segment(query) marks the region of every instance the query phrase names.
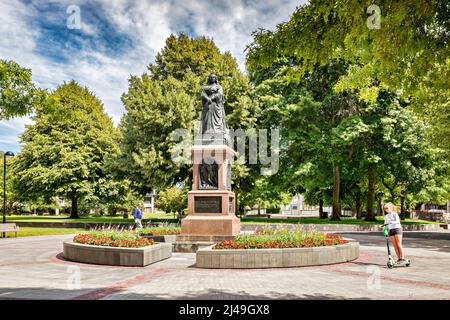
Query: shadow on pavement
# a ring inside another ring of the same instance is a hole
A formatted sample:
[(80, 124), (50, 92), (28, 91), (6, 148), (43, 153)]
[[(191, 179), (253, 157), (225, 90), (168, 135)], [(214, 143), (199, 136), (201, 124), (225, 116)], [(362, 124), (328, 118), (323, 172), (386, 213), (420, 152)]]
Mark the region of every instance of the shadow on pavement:
[[(450, 232), (403, 232), (403, 245), (406, 247), (427, 249), (442, 252), (450, 252)], [(386, 246), (386, 240), (382, 232), (347, 232), (345, 233), (337, 233), (343, 236), (354, 239), (364, 246)]]
[[(113, 297), (107, 295), (103, 298), (114, 300), (345, 300), (370, 299), (370, 297), (347, 298), (339, 295), (316, 293), (301, 294), (299, 295), (269, 291), (263, 295), (253, 295), (245, 291), (230, 292), (210, 289), (204, 292), (186, 292), (182, 294), (174, 294), (170, 296), (163, 294), (156, 294), (134, 293), (124, 292), (122, 297), (120, 292), (115, 292)], [(0, 300), (77, 300), (77, 297), (82, 296), (93, 290), (70, 290), (41, 288), (0, 288)]]

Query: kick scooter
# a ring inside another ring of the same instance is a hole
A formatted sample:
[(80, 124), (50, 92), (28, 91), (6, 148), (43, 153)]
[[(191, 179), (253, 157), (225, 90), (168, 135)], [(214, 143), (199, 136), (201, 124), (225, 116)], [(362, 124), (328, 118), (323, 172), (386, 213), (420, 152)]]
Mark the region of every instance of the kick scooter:
[(390, 248), (389, 231), (387, 224), (382, 225), (384, 226), (383, 232), (386, 238), (387, 248), (388, 252), (388, 256), (387, 267), (390, 269), (394, 267), (395, 266), (400, 266), (405, 265), (403, 266), (409, 267), (411, 263), (412, 262), (408, 259), (405, 259), (405, 260), (399, 263), (395, 261), (396, 260), (392, 257)]

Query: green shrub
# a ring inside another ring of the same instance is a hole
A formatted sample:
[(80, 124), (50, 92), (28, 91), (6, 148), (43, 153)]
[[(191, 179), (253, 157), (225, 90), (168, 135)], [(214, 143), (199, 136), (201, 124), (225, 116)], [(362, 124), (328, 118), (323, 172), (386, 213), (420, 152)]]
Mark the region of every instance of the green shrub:
[(148, 246), (154, 244), (154, 240), (142, 238), (138, 233), (133, 231), (115, 230), (95, 230), (84, 234), (80, 234), (74, 237), (74, 242), (82, 244), (100, 246), (121, 247), (136, 248)]
[(348, 242), (338, 235), (328, 234), (322, 232), (312, 231), (306, 231), (299, 229), (295, 230), (281, 229), (262, 229), (257, 231), (252, 235), (239, 235), (233, 240), (222, 241), (214, 246), (214, 249), (256, 249), (279, 248), (295, 248), (308, 247), (329, 246), (343, 244)]
[(149, 228), (141, 229), (138, 231), (141, 236), (151, 236), (170, 235), (176, 235), (181, 233), (181, 228), (179, 227), (151, 227), (153, 228)]

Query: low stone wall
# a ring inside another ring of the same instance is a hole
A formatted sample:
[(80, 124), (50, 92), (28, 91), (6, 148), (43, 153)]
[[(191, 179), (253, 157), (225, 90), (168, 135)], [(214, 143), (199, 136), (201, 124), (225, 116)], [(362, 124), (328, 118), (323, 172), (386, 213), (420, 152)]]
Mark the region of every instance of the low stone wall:
[[(131, 222), (102, 222), (98, 223), (90, 222), (44, 222), (32, 221), (34, 222), (26, 221), (19, 221), (15, 222), (18, 226), (23, 227), (29, 227), (52, 228), (73, 228), (88, 229), (86, 230), (101, 228), (110, 226), (116, 228), (122, 228), (126, 229), (135, 227), (135, 224)], [(153, 226), (157, 226), (164, 223), (164, 221), (159, 222), (143, 222), (144, 226), (150, 225)]]
[(65, 259), (72, 261), (92, 264), (122, 266), (138, 266), (142, 267), (171, 257), (172, 253), (172, 244), (168, 243), (159, 243), (149, 246), (141, 248), (123, 248), (99, 246), (88, 245), (76, 243), (72, 241), (65, 241), (63, 247), (64, 249), (63, 254)]
[[(359, 225), (343, 224), (278, 224), (266, 224), (241, 224), (241, 231), (254, 231), (258, 228), (283, 228), (288, 229), (301, 228), (304, 230), (313, 230), (327, 232), (353, 232), (357, 231), (370, 232), (381, 232), (382, 228), (381, 224), (379, 225), (363, 224)], [(416, 225), (402, 225), (403, 231), (439, 231), (443, 229), (439, 224), (420, 224)]]
[(201, 248), (207, 247), (214, 244), (214, 242), (200, 241), (180, 241), (179, 235), (163, 235), (159, 236), (143, 236), (144, 238), (148, 238), (152, 239), (156, 242), (162, 242), (172, 244), (172, 251), (174, 252), (189, 253), (193, 253), (197, 252)]
[[(301, 226), (306, 230), (312, 230), (334, 232), (341, 232), (364, 231), (366, 232), (381, 231), (381, 227), (378, 225), (349, 225), (327, 224), (300, 224), (288, 223), (284, 224), (280, 223), (254, 224), (245, 224), (241, 223), (241, 231), (254, 231), (257, 227), (288, 228), (294, 228)], [(111, 223), (93, 223), (71, 222), (64, 223), (64, 222), (24, 222), (15, 222), (20, 227), (30, 227), (53, 228), (83, 228), (88, 230), (92, 228), (100, 228), (104, 226), (110, 226), (124, 228), (129, 228), (135, 225), (132, 223), (119, 223), (115, 222)], [(438, 224), (420, 224), (418, 225), (403, 225), (403, 231), (440, 231), (443, 227)], [(156, 226), (159, 223), (152, 223)]]
[(447, 213), (442, 210), (443, 211), (437, 210), (424, 210), (422, 211), (412, 211), (412, 219), (425, 220), (435, 221), (439, 222), (443, 222), (450, 221), (450, 213)]
[(346, 262), (354, 260), (359, 257), (359, 242), (351, 242), (342, 245), (306, 248), (268, 249), (241, 249), (233, 250), (221, 249), (215, 250), (210, 246), (206, 248), (199, 249), (196, 254), (196, 267), (201, 268), (216, 268), (220, 269), (237, 268), (247, 269), (250, 268), (269, 268), (296, 267), (320, 265), (333, 264)]
[(89, 229), (92, 227), (89, 223), (75, 222), (34, 222), (20, 221), (15, 223), (21, 227), (28, 227), (49, 228), (74, 228), (85, 229)]
[(194, 241), (176, 241), (173, 245), (173, 252), (182, 253), (196, 253), (199, 249), (209, 247), (214, 244), (214, 242)]

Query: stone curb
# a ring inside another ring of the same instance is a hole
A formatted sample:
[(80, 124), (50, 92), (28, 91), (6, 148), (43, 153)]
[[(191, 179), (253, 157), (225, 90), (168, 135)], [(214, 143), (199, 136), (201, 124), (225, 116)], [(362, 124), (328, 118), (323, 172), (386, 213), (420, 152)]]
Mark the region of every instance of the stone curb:
[(141, 237), (145, 238), (152, 239), (156, 242), (165, 243), (175, 243), (177, 238), (177, 235), (168, 235), (152, 236), (148, 236), (142, 235)]
[[(355, 231), (372, 232), (382, 232), (382, 225), (349, 225), (327, 224), (269, 224), (241, 224), (241, 231), (253, 231), (259, 228), (283, 228), (290, 229), (301, 228), (304, 230), (312, 230), (330, 232), (351, 232)], [(443, 229), (440, 224), (422, 224), (418, 225), (402, 225), (403, 231), (442, 231)]]
[(333, 264), (346, 262), (354, 260), (359, 257), (359, 242), (350, 242), (342, 245), (307, 248), (266, 249), (243, 249), (229, 250), (223, 249), (215, 250), (210, 246), (206, 248), (199, 249), (196, 254), (196, 267), (201, 268), (234, 269), (235, 268), (245, 269), (254, 268), (271, 268), (294, 267), (311, 266)]
[[(253, 231), (257, 228), (266, 227), (277, 228), (295, 228), (301, 226), (305, 230), (311, 230), (335, 232), (348, 231), (364, 231), (369, 232), (382, 231), (380, 225), (348, 225), (326, 224), (296, 224), (292, 223), (286, 224), (281, 223), (249, 224), (241, 223), (241, 231)], [(131, 227), (135, 224), (131, 223), (93, 223), (71, 222), (14, 222), (20, 227), (31, 227), (54, 228), (82, 228), (87, 229), (110, 225), (116, 227), (122, 227), (126, 228)], [(403, 231), (441, 231), (448, 228), (446, 224), (421, 224), (419, 225), (403, 225)]]
[(158, 243), (151, 246), (140, 248), (124, 248), (97, 246), (74, 243), (72, 239), (69, 241), (65, 241), (63, 245), (63, 252), (64, 258), (71, 261), (84, 263), (104, 265), (123, 266), (145, 266), (172, 257), (172, 244), (168, 243)]
[[(131, 222), (103, 222), (99, 223), (89, 222), (37, 222), (17, 221), (16, 224), (20, 227), (30, 227), (53, 228), (77, 228), (86, 229), (97, 228), (105, 226), (109, 226), (127, 228), (134, 227), (135, 224)], [(144, 225), (150, 224), (151, 225), (157, 225), (165, 222), (163, 221), (161, 222), (148, 222), (150, 223), (145, 222)]]

